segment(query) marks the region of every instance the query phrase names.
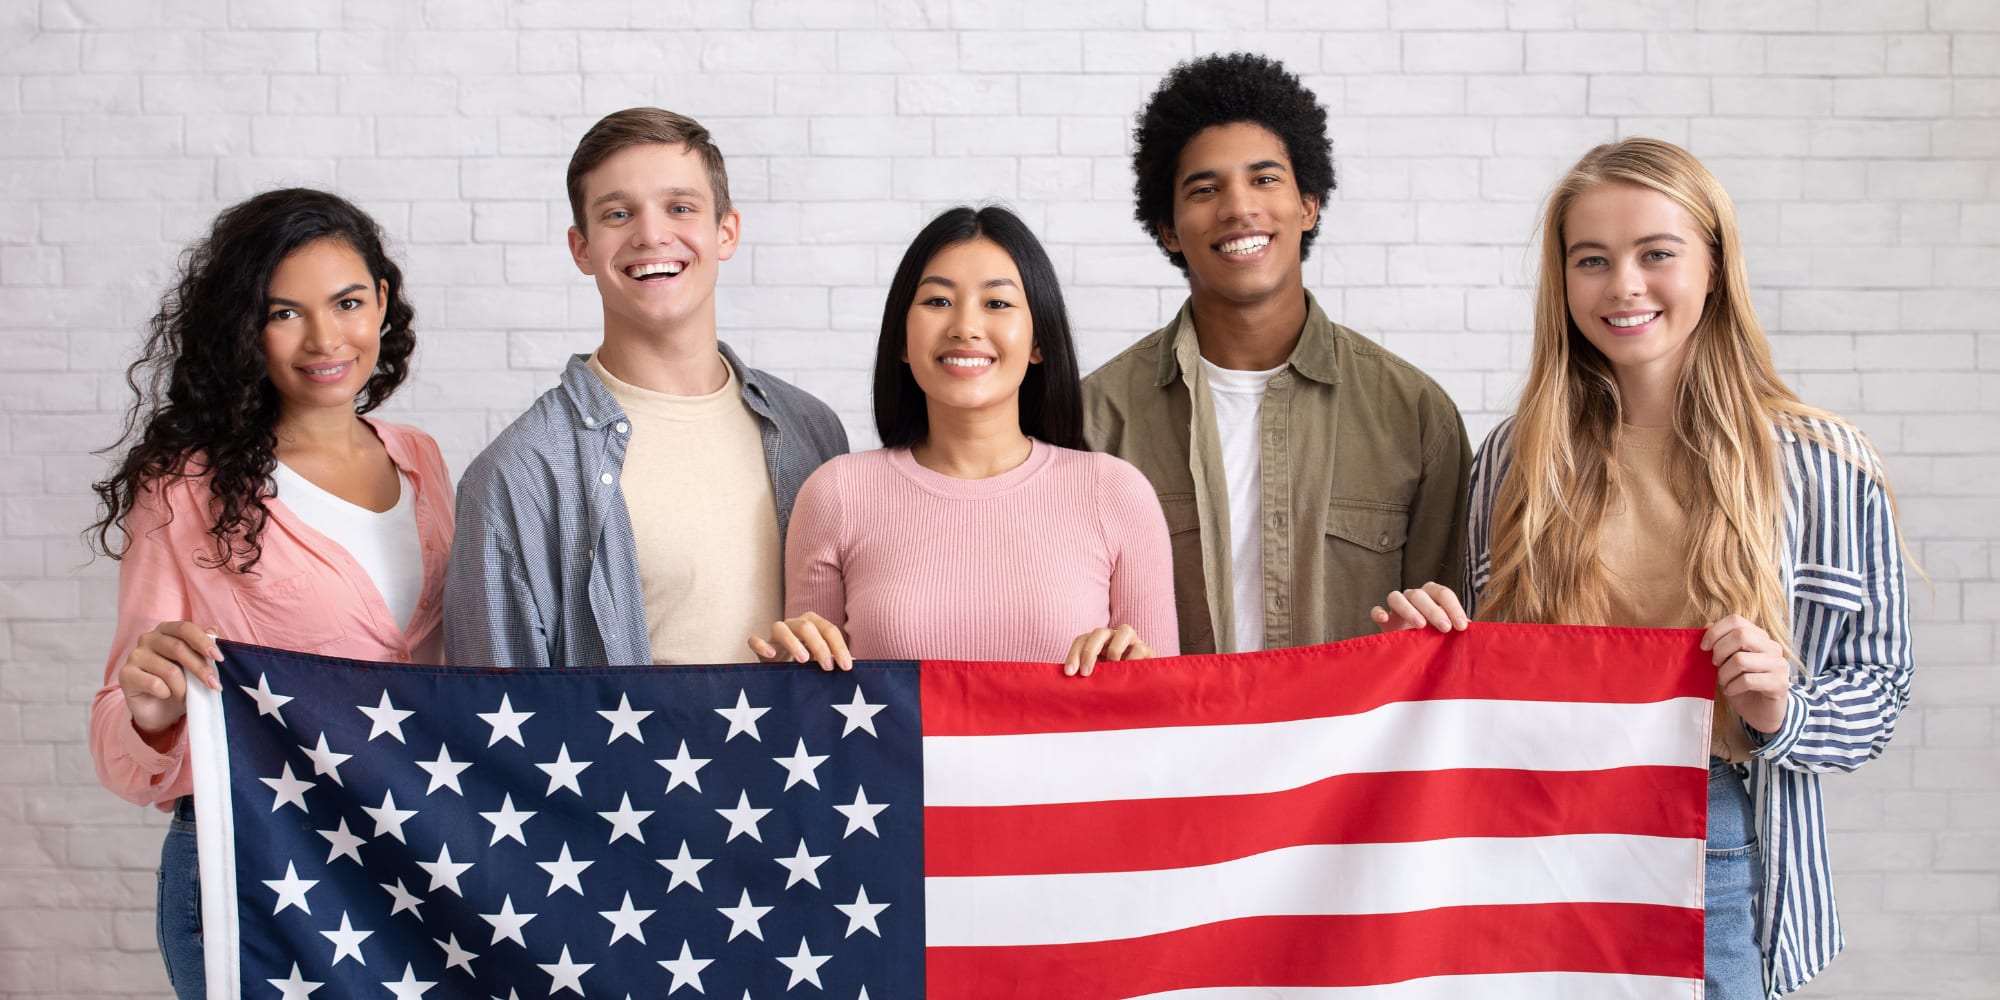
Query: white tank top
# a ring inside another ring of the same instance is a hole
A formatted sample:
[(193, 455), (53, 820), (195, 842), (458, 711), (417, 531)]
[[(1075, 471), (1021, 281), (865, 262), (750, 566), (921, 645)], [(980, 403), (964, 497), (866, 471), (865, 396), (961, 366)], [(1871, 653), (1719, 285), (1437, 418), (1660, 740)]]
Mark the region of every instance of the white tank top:
[(320, 488), (280, 461), (271, 476), (277, 493), (289, 509), (304, 522), (342, 547), (360, 566), (380, 594), (397, 626), (406, 628), (414, 612), (423, 586), (424, 569), (413, 500), (414, 488), (407, 476), (399, 476), (400, 495), (390, 511), (376, 512), (347, 501)]

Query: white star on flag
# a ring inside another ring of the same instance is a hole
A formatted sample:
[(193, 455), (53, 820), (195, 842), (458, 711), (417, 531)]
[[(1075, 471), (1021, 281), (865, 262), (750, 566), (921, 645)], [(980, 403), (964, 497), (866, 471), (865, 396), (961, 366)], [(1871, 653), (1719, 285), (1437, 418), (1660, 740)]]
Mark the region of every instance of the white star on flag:
[(577, 963), (572, 961), (567, 946), (564, 945), (558, 964), (538, 964), (539, 968), (552, 977), (550, 991), (551, 995), (562, 990), (569, 990), (583, 996), (579, 977), (594, 967), (594, 963)]
[(730, 724), (725, 738), (725, 744), (739, 734), (748, 734), (754, 741), (761, 742), (761, 736), (757, 724), (759, 718), (771, 710), (767, 707), (751, 707), (747, 699), (747, 690), (739, 690), (739, 697), (734, 708), (722, 708), (713, 710), (728, 720)]
[(398, 743), (406, 743), (401, 726), (401, 722), (413, 715), (413, 711), (396, 708), (391, 700), (388, 691), (384, 690), (377, 707), (356, 706), (362, 713), (370, 718), (372, 724), (368, 739), (371, 743), (376, 738), (385, 734), (392, 736)]
[(791, 957), (777, 956), (776, 960), (792, 971), (786, 990), (803, 982), (809, 982), (817, 988), (824, 988), (818, 974), (819, 967), (829, 960), (831, 955), (814, 955), (809, 951), (806, 940), (802, 937), (797, 955)]
[(718, 911), (732, 922), (728, 938), (731, 942), (741, 933), (749, 933), (760, 941), (764, 939), (760, 923), (763, 916), (775, 908), (771, 906), (755, 906), (745, 888), (741, 893), (739, 903), (732, 907), (719, 907)]
[(595, 861), (576, 861), (572, 857), (566, 841), (562, 846), (558, 859), (548, 862), (536, 862), (550, 875), (550, 885), (547, 895), (553, 896), (559, 888), (568, 888), (580, 895), (584, 895), (579, 878), (581, 872), (590, 867)]
[(380, 983), (392, 992), (398, 1000), (420, 1000), (429, 989), (436, 985), (434, 982), (420, 981), (415, 978), (412, 964), (406, 964), (406, 969), (401, 981)]
[(599, 911), (599, 915), (612, 923), (613, 929), (609, 943), (614, 944), (623, 937), (630, 937), (642, 944), (647, 943), (641, 927), (642, 922), (654, 914), (655, 910), (638, 910), (633, 907), (630, 891), (624, 893), (624, 899), (620, 909), (611, 911)]
[(336, 753), (330, 750), (324, 732), (319, 737), (317, 747), (312, 749), (302, 748), (307, 757), (313, 762), (315, 775), (330, 776), (336, 785), (345, 786), (337, 770), (339, 765), (350, 759), (354, 755)]
[(828, 860), (830, 856), (811, 856), (803, 839), (801, 839), (795, 855), (791, 858), (781, 857), (775, 859), (777, 863), (786, 868), (789, 873), (786, 884), (786, 889), (802, 880), (817, 888), (821, 887), (816, 873), (818, 868)]
[(295, 961), (292, 966), (289, 979), (266, 979), (269, 984), (281, 991), (282, 995), (281, 1000), (309, 1000), (310, 994), (324, 983), (303, 980), (298, 965)]
[(393, 885), (385, 883), (379, 885), (391, 894), (393, 903), (390, 915), (393, 916), (407, 909), (421, 919), (419, 908), (424, 901), (407, 890), (399, 877)]
[(805, 747), (803, 738), (799, 738), (795, 752), (791, 757), (774, 757), (774, 761), (785, 768), (787, 775), (784, 789), (788, 790), (795, 784), (802, 781), (816, 789), (820, 788), (816, 775), (816, 768), (829, 759), (826, 755), (811, 756)]
[(396, 807), (391, 790), (385, 790), (383, 804), (379, 807), (362, 806), (362, 811), (376, 821), (376, 827), (372, 836), (380, 837), (386, 834), (393, 837), (400, 842), (408, 844), (402, 829), (403, 824), (417, 814), (417, 810), (401, 810)]
[(689, 757), (686, 741), (681, 740), (677, 754), (674, 758), (656, 760), (655, 763), (669, 772), (670, 778), (665, 791), (669, 792), (684, 784), (698, 793), (702, 790), (697, 776), (700, 769), (712, 761), (708, 759)]
[(447, 788), (463, 797), (464, 793), (458, 776), (472, 765), (468, 762), (459, 762), (452, 759), (445, 745), (440, 744), (437, 758), (431, 761), (416, 761), (419, 767), (430, 775), (430, 780), (426, 790), (426, 794), (434, 793), (441, 788)]
[(874, 725), (874, 716), (886, 708), (886, 704), (871, 704), (865, 701), (858, 683), (852, 701), (847, 704), (834, 703), (831, 707), (845, 718), (841, 736), (844, 737), (858, 730), (866, 731), (870, 736), (879, 737)]
[(499, 912), (494, 914), (477, 914), (481, 919), (489, 923), (493, 929), (493, 936), (490, 943), (497, 945), (502, 939), (512, 939), (516, 944), (526, 947), (521, 931), (525, 924), (536, 917), (536, 913), (518, 913), (513, 909), (510, 896), (503, 896), (503, 904)]
[(472, 974), (470, 960), (479, 956), (462, 948), (456, 940), (455, 933), (448, 935), (448, 940), (433, 939), (438, 946), (445, 951), (445, 966), (447, 970), (454, 967), (462, 968), (467, 974)]
[(343, 817), (339, 821), (336, 830), (318, 830), (317, 833), (329, 842), (330, 848), (326, 860), (329, 864), (338, 857), (348, 857), (357, 864), (362, 864), (357, 848), (364, 843), (365, 839), (351, 833)]
[(365, 959), (359, 947), (362, 941), (371, 936), (373, 932), (356, 930), (352, 927), (347, 911), (343, 911), (338, 931), (320, 931), (334, 946), (335, 950), (329, 966), (337, 966), (343, 958), (351, 957), (359, 964), (365, 966)]
[(880, 834), (875, 823), (875, 817), (889, 806), (885, 803), (881, 804), (872, 804), (867, 801), (865, 795), (865, 788), (858, 786), (855, 801), (849, 805), (834, 805), (834, 809), (847, 817), (848, 822), (843, 835), (843, 839), (859, 830), (864, 830), (879, 838)]
[(266, 675), (260, 673), (257, 686), (253, 688), (247, 685), (239, 685), (240, 689), (248, 693), (255, 703), (259, 717), (267, 715), (277, 719), (282, 726), (286, 724), (280, 711), (281, 707), (293, 699), (289, 696), (277, 695), (269, 688)]
[(549, 782), (545, 795), (553, 795), (558, 788), (565, 788), (578, 795), (582, 795), (578, 779), (579, 774), (591, 765), (590, 761), (575, 762), (569, 758), (566, 743), (560, 745), (557, 759), (552, 762), (534, 764), (537, 768), (549, 775)]
[(260, 778), (259, 780), (271, 788), (276, 794), (271, 810), (273, 814), (286, 804), (293, 804), (303, 812), (309, 811), (303, 797), (304, 792), (313, 788), (315, 784), (310, 779), (295, 779), (288, 761), (282, 767), (281, 776), (274, 778)]
[(657, 963), (672, 974), (669, 997), (685, 985), (691, 985), (698, 994), (704, 992), (700, 975), (701, 971), (712, 963), (713, 959), (700, 959), (692, 956), (688, 942), (684, 939), (678, 958), (671, 960), (662, 960)]
[(511, 802), (511, 793), (504, 795), (502, 809), (496, 812), (480, 812), (479, 815), (493, 825), (494, 829), (488, 846), (496, 845), (503, 839), (513, 839), (525, 847), (526, 843), (523, 827), (526, 820), (536, 815), (534, 811), (517, 810)]
[(622, 796), (619, 809), (614, 811), (599, 811), (598, 815), (613, 825), (609, 843), (615, 843), (622, 837), (628, 836), (640, 843), (644, 843), (644, 837), (640, 829), (640, 824), (653, 815), (653, 811), (641, 811), (632, 809), (628, 792)]
[(691, 858), (687, 843), (683, 839), (676, 858), (658, 860), (659, 864), (671, 873), (670, 883), (667, 891), (670, 892), (684, 884), (692, 885), (697, 892), (704, 891), (698, 872), (713, 859)]
[(725, 809), (717, 809), (718, 814), (729, 820), (730, 827), (725, 843), (734, 841), (738, 835), (746, 833), (753, 839), (761, 843), (762, 839), (758, 824), (772, 809), (756, 809), (748, 803), (747, 790), (740, 793), (739, 802), (736, 807)]
[(416, 861), (418, 866), (431, 876), (431, 883), (427, 891), (435, 892), (441, 888), (449, 889), (452, 893), (463, 898), (463, 893), (459, 885), (458, 877), (473, 866), (472, 862), (455, 863), (450, 856), (448, 844), (442, 844), (437, 861), (432, 862)]
[(499, 708), (493, 713), (474, 713), (491, 727), (491, 736), (488, 747), (495, 745), (502, 739), (508, 739), (525, 748), (525, 743), (521, 733), (521, 725), (535, 714), (531, 712), (515, 712), (511, 707), (509, 696), (504, 694)]
[(633, 710), (630, 705), (628, 696), (621, 694), (619, 706), (616, 710), (600, 710), (596, 713), (611, 723), (611, 731), (606, 744), (614, 743), (622, 736), (628, 735), (637, 742), (644, 743), (644, 739), (639, 730), (639, 723), (654, 713), (650, 710), (644, 711)]
[(879, 938), (881, 934), (876, 918), (891, 904), (885, 903), (874, 903), (869, 900), (864, 885), (858, 890), (855, 902), (851, 904), (834, 904), (836, 909), (849, 918), (849, 923), (844, 936), (850, 937), (859, 930), (866, 929)]
[(263, 884), (278, 894), (276, 904), (272, 912), (273, 916), (290, 906), (295, 906), (307, 914), (311, 912), (306, 899), (307, 891), (318, 884), (318, 880), (303, 880), (298, 877), (294, 865), (288, 862), (285, 878), (276, 880), (264, 880)]

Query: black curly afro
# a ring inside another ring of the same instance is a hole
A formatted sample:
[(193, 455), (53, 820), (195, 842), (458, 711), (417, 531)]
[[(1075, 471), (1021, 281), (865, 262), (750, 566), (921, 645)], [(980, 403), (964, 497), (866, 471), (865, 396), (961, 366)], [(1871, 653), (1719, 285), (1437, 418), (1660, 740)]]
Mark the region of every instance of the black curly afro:
[[(1194, 136), (1208, 127), (1247, 122), (1265, 127), (1284, 142), (1300, 192), (1317, 195), (1322, 205), (1336, 186), (1326, 111), (1298, 78), (1277, 61), (1250, 52), (1206, 56), (1180, 64), (1167, 75), (1138, 116), (1134, 132), (1135, 218), (1180, 270), (1187, 271), (1185, 255), (1169, 250), (1161, 239), (1160, 225), (1173, 225), (1175, 173), (1181, 151)], [(1304, 260), (1318, 231), (1318, 223), (1302, 235), (1300, 253)]]

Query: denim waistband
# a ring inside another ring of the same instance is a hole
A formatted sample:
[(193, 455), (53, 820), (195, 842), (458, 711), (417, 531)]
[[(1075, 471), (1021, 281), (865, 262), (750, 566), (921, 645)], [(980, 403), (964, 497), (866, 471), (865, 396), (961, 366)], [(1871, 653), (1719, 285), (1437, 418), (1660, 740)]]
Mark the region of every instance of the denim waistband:
[(172, 812), (172, 819), (191, 822), (195, 820), (194, 800), (192, 795), (185, 795), (177, 799)]

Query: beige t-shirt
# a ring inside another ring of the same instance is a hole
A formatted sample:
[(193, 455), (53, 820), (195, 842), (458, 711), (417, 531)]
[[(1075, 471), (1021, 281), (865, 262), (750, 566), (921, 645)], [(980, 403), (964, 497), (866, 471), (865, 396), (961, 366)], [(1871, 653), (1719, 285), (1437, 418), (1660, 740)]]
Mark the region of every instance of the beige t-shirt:
[(745, 638), (765, 633), (782, 615), (783, 560), (774, 501), (757, 418), (743, 403), (741, 383), (732, 369), (723, 388), (704, 396), (675, 396), (628, 385), (609, 373), (593, 354), (588, 364), (626, 413), (630, 428), (621, 486), (633, 532), (653, 660), (663, 664), (734, 663), (751, 659)]
[[(1687, 516), (1674, 494), (1668, 467), (1673, 428), (1622, 425), (1617, 458), (1622, 482), (1600, 527), (1599, 554), (1611, 583), (1609, 622), (1623, 626), (1658, 628), (1704, 628), (1707, 624), (1690, 604), (1686, 589)], [(1738, 717), (1718, 691), (1711, 752), (1727, 761), (1748, 760), (1751, 746)]]

